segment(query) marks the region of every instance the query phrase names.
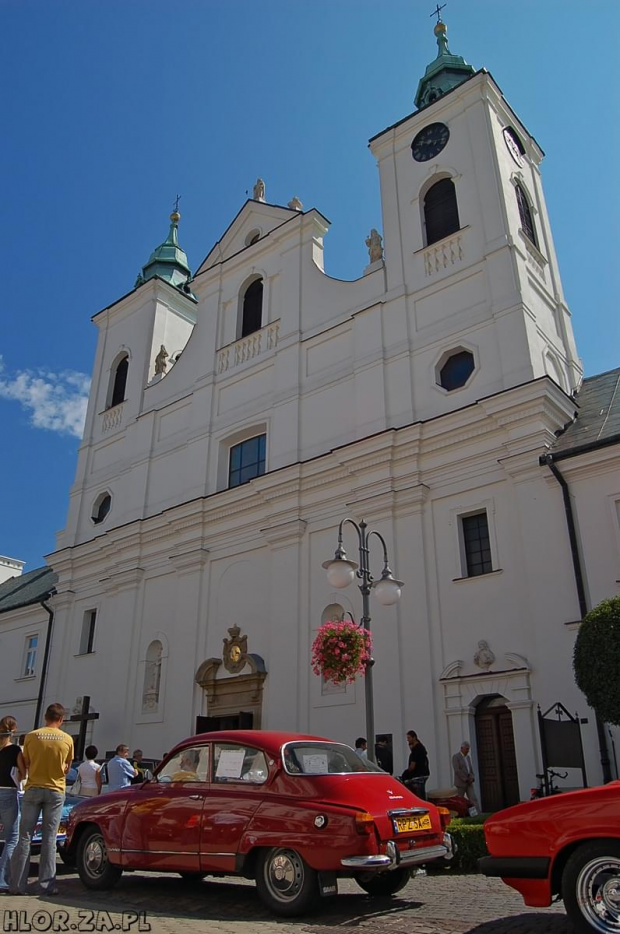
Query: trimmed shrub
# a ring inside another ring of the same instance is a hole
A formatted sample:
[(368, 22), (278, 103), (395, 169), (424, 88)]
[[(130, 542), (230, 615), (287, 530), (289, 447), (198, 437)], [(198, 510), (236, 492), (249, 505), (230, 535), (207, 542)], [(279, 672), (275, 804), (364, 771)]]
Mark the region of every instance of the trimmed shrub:
[(454, 818), (450, 823), (448, 831), (452, 836), (457, 848), (456, 854), (451, 861), (439, 861), (427, 865), (427, 872), (433, 872), (445, 869), (462, 874), (478, 873), (478, 859), (488, 855), (484, 837), (483, 824), (489, 814), (481, 814), (474, 817), (460, 818)]
[(450, 862), (453, 871), (463, 873), (478, 873), (478, 859), (488, 855), (488, 851), (486, 847), (482, 823), (468, 823), (472, 818), (467, 818), (452, 821), (448, 829), (457, 847), (456, 855)]
[(576, 683), (585, 696), (589, 705), (594, 708), (602, 720), (620, 726), (620, 596), (602, 602), (585, 616), (580, 626), (574, 646), (573, 665)]

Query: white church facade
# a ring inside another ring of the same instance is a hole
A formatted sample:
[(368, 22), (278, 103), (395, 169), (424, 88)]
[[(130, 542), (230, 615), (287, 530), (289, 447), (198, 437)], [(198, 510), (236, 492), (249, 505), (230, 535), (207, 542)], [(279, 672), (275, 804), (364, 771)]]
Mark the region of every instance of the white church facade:
[[(373, 606), (375, 730), (392, 736), (396, 772), (405, 766), (405, 731), (415, 729), (429, 750), (433, 785), (451, 783), (450, 756), (469, 738), (486, 809), (527, 798), (542, 764), (537, 712), (560, 702), (580, 718), (588, 783), (602, 781), (615, 733), (598, 725), (573, 681), (571, 659), (576, 630), (586, 609), (619, 592), (620, 482), (615, 424), (600, 413), (615, 404), (618, 372), (584, 381), (553, 245), (540, 171), (543, 153), (487, 71), (476, 71), (449, 50), (443, 22), (435, 28), (439, 52), (419, 84), (414, 113), (370, 139), (370, 150), (378, 163), (383, 229), (368, 236), (369, 263), (360, 279), (343, 283), (324, 274), (323, 249), (329, 223), (317, 209), (269, 204), (262, 182), (193, 275), (178, 241), (179, 214), (172, 214), (169, 237), (151, 256), (132, 291), (94, 316), (98, 339), (87, 418), (66, 523), (30, 603), (0, 587), (1, 707), (30, 729), (35, 709), (57, 699), (70, 708), (85, 694), (98, 714), (87, 735), (103, 752), (123, 741), (156, 758), (198, 727), (242, 724), (330, 736), (350, 743), (365, 730), (364, 684), (332, 686), (310, 672), (311, 643), (322, 620), (363, 613), (359, 591), (331, 589), (321, 564), (333, 556), (342, 519), (363, 519), (386, 539), (391, 567), (405, 585), (397, 607)], [(358, 561), (356, 534), (345, 525), (344, 542), (349, 558)], [(24, 668), (25, 639), (37, 637), (36, 663)], [(373, 575), (381, 572), (383, 554), (370, 550)]]

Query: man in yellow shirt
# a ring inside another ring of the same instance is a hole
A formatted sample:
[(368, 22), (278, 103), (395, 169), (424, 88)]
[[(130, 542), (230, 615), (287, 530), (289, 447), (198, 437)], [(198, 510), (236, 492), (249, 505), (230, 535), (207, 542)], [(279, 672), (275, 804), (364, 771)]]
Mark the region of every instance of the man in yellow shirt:
[(38, 893), (52, 895), (59, 893), (56, 883), (56, 840), (65, 797), (65, 777), (74, 755), (73, 738), (61, 730), (65, 712), (61, 704), (55, 703), (48, 707), (45, 714), (45, 727), (30, 732), (25, 737), (23, 756), (29, 774), (21, 809), (19, 840), (11, 858), (10, 871), (10, 893), (15, 894), (26, 894), (32, 837), (40, 814), (42, 812), (41, 850), (39, 862)]

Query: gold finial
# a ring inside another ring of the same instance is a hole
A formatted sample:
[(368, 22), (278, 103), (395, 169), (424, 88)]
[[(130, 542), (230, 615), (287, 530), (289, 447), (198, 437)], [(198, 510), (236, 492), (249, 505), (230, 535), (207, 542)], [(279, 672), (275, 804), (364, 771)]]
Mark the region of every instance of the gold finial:
[(437, 36), (447, 33), (447, 26), (443, 21), (439, 21), (434, 28), (434, 35)]

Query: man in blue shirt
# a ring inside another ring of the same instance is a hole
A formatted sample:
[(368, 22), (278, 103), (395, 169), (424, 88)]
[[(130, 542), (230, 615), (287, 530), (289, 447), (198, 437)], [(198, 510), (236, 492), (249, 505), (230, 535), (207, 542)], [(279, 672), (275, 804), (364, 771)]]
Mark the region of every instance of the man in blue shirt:
[(132, 779), (139, 773), (128, 760), (129, 751), (129, 747), (123, 744), (119, 744), (115, 750), (115, 756), (107, 764), (108, 784), (107, 791), (110, 792), (120, 790), (129, 786)]

